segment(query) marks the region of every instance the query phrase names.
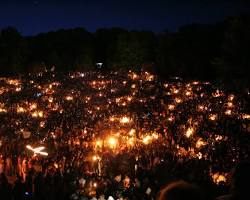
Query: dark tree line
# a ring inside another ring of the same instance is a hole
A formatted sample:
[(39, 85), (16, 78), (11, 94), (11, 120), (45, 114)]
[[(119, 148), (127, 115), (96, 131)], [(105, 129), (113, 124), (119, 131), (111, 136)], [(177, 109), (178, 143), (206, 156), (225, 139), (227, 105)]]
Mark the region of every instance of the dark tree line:
[(237, 83), (246, 86), (250, 86), (250, 15), (240, 15), (242, 16), (231, 17), (220, 23), (215, 25), (206, 25), (194, 24), (183, 27), (177, 32), (172, 32), (166, 31), (162, 33), (158, 34), (148, 31), (128, 31), (120, 28), (100, 29), (93, 33), (91, 33), (82, 28), (68, 29), (66, 30), (62, 29), (54, 32), (42, 33), (35, 36), (24, 37), (14, 28), (10, 27), (0, 30), (0, 69), (1, 75), (5, 75), (32, 72), (37, 72), (55, 66), (57, 71), (88, 70), (96, 69), (96, 63), (100, 62), (104, 63), (103, 70), (117, 69), (122, 68), (128, 69), (129, 68), (136, 70), (142, 67), (156, 72), (164, 77), (174, 76), (176, 75), (191, 79), (214, 80), (220, 80), (225, 81), (234, 85)]

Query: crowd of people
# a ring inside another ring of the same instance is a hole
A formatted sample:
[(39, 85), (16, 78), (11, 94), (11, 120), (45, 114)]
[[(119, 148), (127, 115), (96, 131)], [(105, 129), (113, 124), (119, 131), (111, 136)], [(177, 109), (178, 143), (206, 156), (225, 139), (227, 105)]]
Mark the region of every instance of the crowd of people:
[(243, 94), (233, 93), (208, 82), (190, 81), (185, 81), (177, 77), (164, 81), (149, 72), (115, 71), (107, 73), (95, 71), (93, 72), (74, 72), (67, 74), (47, 72), (0, 79), (0, 117), (1, 121), (0, 132), (0, 194), (3, 199), (96, 199), (100, 200), (125, 199), (133, 200), (142, 199), (157, 199), (161, 189), (167, 184), (177, 180), (183, 180), (200, 186), (206, 189), (206, 198), (211, 199), (229, 191), (230, 170), (240, 162), (249, 160), (250, 146), (250, 134), (249, 93)]

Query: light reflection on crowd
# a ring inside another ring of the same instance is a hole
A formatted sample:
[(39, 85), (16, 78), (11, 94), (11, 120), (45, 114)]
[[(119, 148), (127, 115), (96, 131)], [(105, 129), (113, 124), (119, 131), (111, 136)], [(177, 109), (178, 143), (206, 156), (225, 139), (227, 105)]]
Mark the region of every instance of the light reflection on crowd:
[[(110, 73), (92, 72), (63, 74), (55, 73), (42, 73), (29, 75), (17, 78), (0, 78), (0, 117), (1, 121), (0, 134), (0, 173), (4, 173), (15, 186), (20, 182), (23, 186), (23, 198), (44, 199), (91, 199), (95, 198), (100, 199), (154, 199), (161, 186), (173, 180), (182, 179), (201, 184), (227, 185), (230, 170), (240, 161), (249, 159), (250, 145), (250, 134), (248, 96), (230, 93), (207, 82), (192, 81), (188, 82), (176, 77), (164, 83), (149, 72), (115, 71)], [(12, 190), (13, 197), (16, 191)]]

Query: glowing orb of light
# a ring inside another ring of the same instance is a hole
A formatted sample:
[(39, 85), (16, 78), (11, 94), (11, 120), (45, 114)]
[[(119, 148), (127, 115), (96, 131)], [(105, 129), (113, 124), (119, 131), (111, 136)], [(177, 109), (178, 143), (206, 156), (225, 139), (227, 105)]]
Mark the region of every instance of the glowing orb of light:
[(186, 134), (185, 134), (187, 138), (188, 138), (193, 135), (194, 132), (193, 127), (192, 129), (191, 127), (187, 129)]
[(110, 148), (112, 148), (116, 147), (117, 143), (117, 139), (114, 137), (109, 137), (107, 142), (108, 142)]
[(125, 116), (120, 119), (120, 123), (125, 124), (125, 123), (129, 123), (131, 120), (131, 119)]

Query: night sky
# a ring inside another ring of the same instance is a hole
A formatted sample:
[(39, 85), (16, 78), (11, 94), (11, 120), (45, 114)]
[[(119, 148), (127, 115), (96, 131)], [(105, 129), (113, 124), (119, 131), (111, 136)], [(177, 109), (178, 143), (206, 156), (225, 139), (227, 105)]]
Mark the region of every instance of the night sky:
[(120, 27), (130, 30), (151, 30), (156, 32), (160, 32), (168, 29), (175, 32), (180, 27), (192, 23), (215, 23), (223, 20), (228, 16), (246, 13), (250, 13), (250, 4), (248, 1), (232, 0), (209, 0), (211, 1), (203, 0), (145, 0), (88, 0), (84, 1), (76, 0), (63, 0), (59, 1), (53, 0), (49, 1), (43, 0), (32, 0), (34, 1), (22, 0), (17, 1), (11, 0), (7, 1), (1, 0), (0, 5), (0, 28), (4, 28), (8, 26), (16, 27), (18, 31), (25, 35), (34, 35), (41, 32), (53, 31), (62, 28), (66, 28), (83, 27), (87, 30), (92, 32), (99, 28)]

